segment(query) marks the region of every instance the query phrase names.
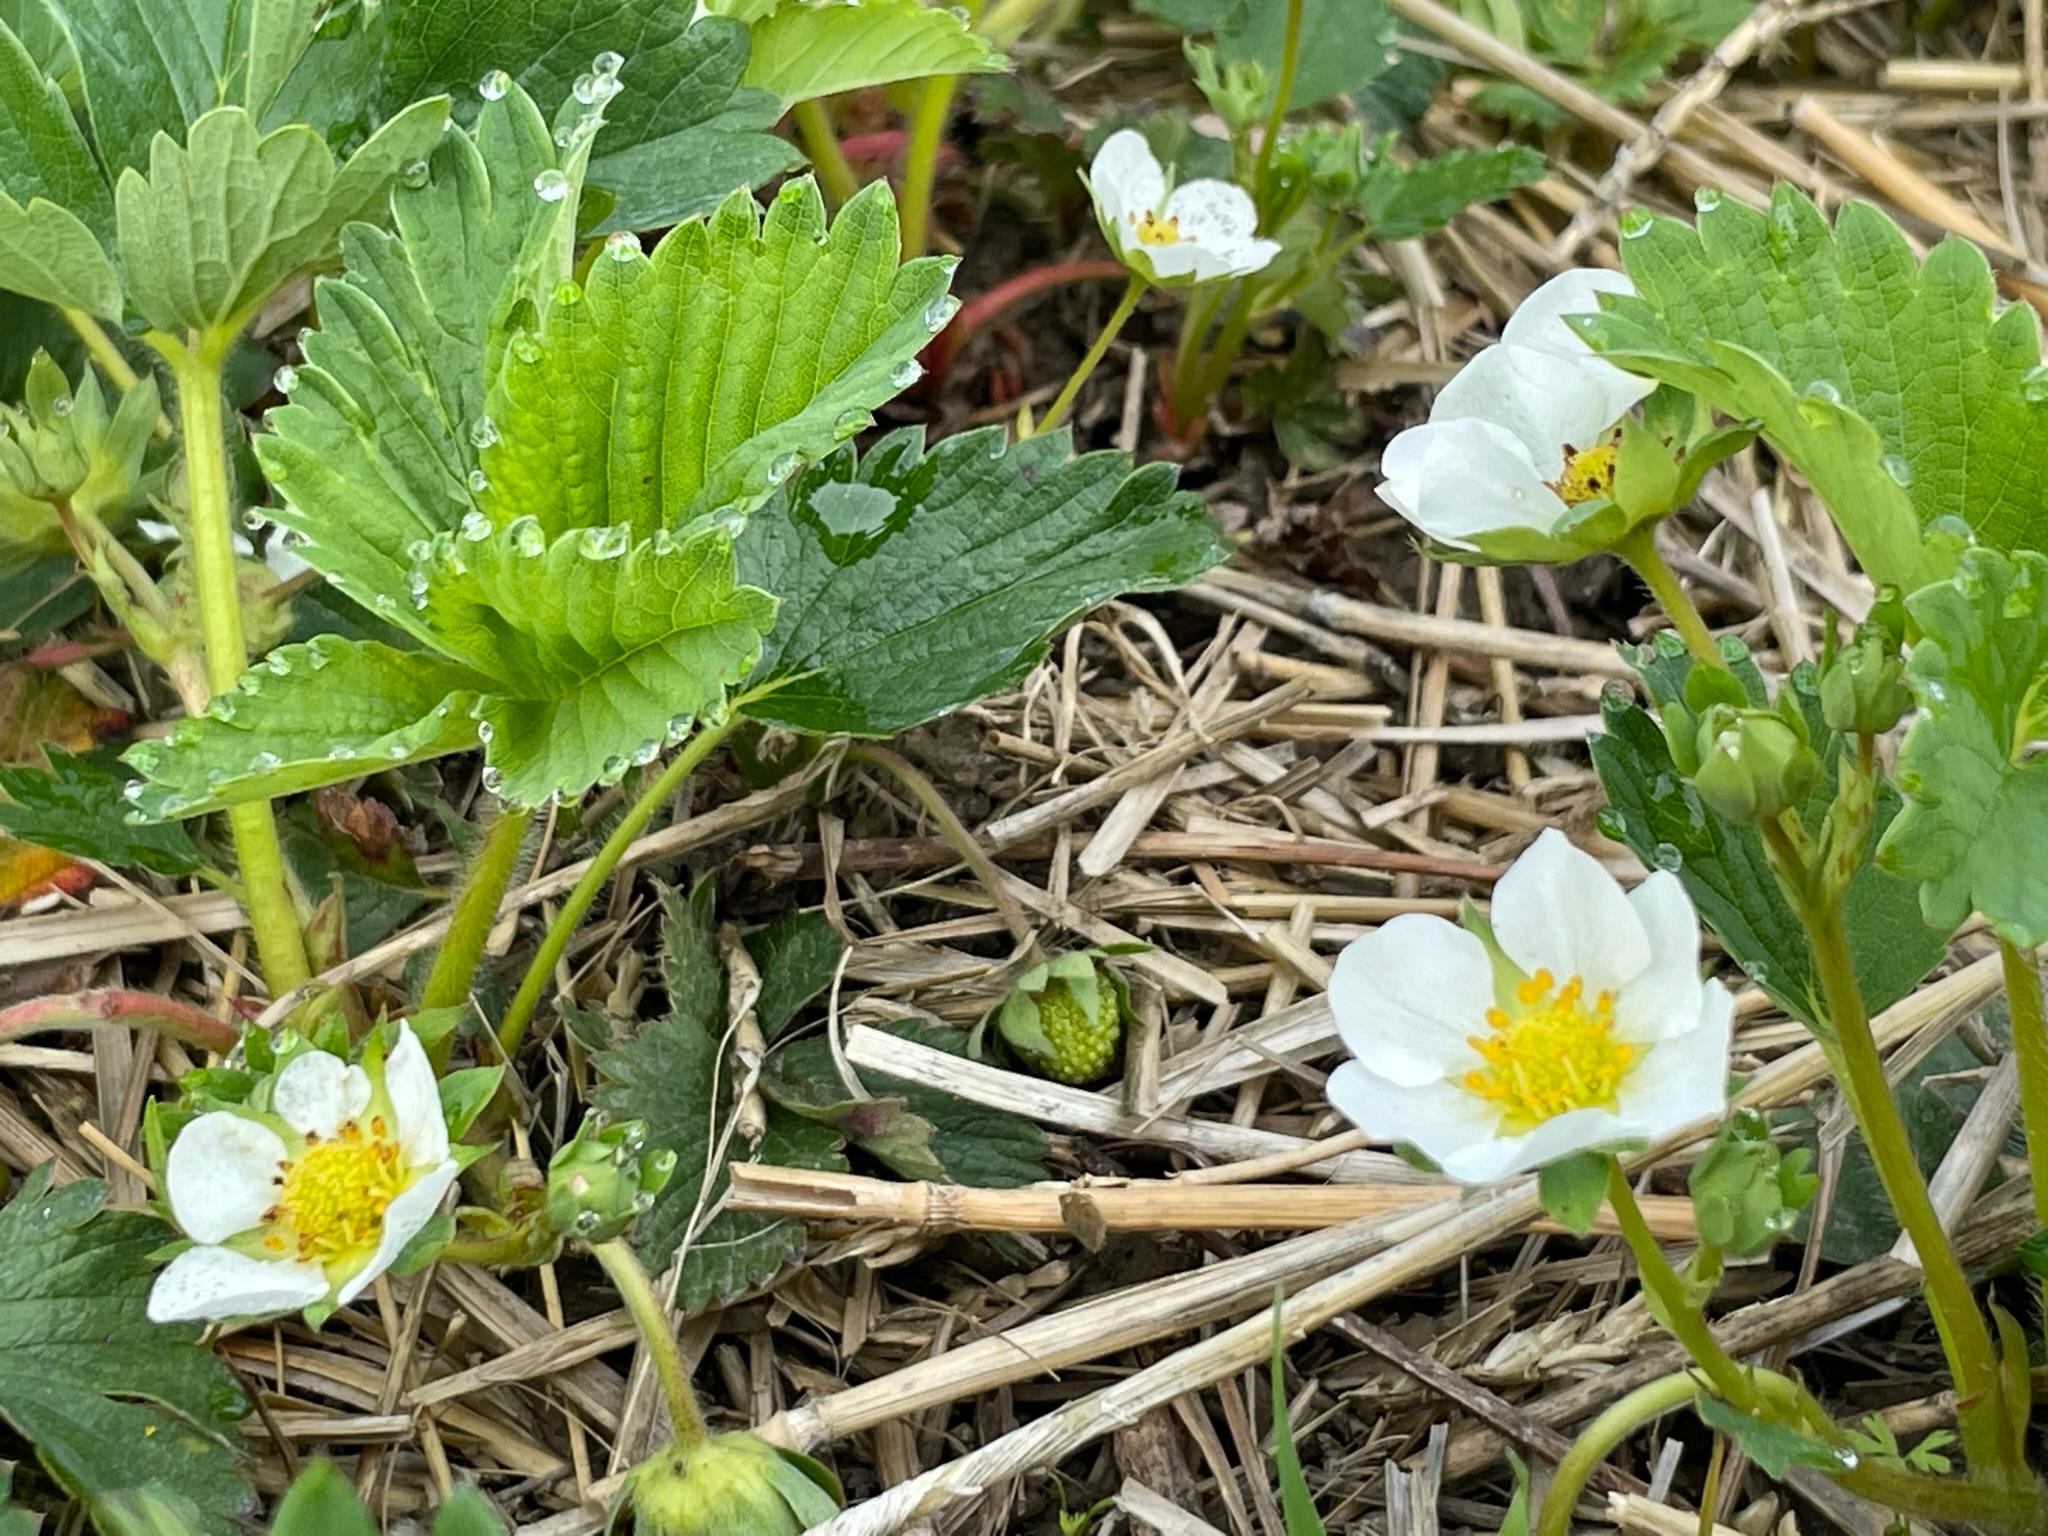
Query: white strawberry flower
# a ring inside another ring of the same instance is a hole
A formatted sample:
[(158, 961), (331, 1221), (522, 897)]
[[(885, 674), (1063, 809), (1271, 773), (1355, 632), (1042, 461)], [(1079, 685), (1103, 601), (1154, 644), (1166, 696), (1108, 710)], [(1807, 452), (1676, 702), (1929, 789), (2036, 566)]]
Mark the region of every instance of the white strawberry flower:
[(1617, 426), (1655, 386), (1600, 359), (1564, 321), (1567, 316), (1598, 313), (1600, 293), (1633, 294), (1626, 276), (1602, 269), (1574, 269), (1543, 283), (1510, 317), (1497, 344), (1483, 349), (1439, 391), (1427, 423), (1398, 433), (1382, 455), (1380, 498), (1439, 544), (1462, 549), (1498, 549), (1502, 559), (1532, 560), (1574, 559), (1586, 549), (1567, 536), (1582, 507), (1613, 492)]
[(1209, 178), (1191, 181), (1169, 190), (1167, 176), (1141, 133), (1126, 128), (1110, 135), (1096, 154), (1086, 179), (1103, 232), (1120, 260), (1137, 275), (1157, 285), (1175, 287), (1249, 275), (1265, 267), (1280, 251), (1279, 243), (1256, 236), (1257, 209), (1249, 193), (1233, 183)]
[(1627, 894), (1598, 861), (1547, 829), (1498, 881), (1484, 933), (1420, 913), (1398, 916), (1346, 947), (1335, 966), (1328, 997), (1350, 1057), (1328, 1080), (1330, 1103), (1374, 1138), (1412, 1145), (1461, 1183), (1484, 1184), (1527, 1172), (1575, 1152), (1648, 1141), (1724, 1109), (1733, 999), (1720, 983), (1699, 977), (1700, 928), (1692, 903), (1676, 876), (1659, 870)]
[(226, 1320), (350, 1302), (386, 1271), (438, 1210), (457, 1174), (434, 1071), (409, 1025), (402, 1024), (388, 1060), (379, 1061), (373, 1047), (360, 1066), (318, 1049), (292, 1056), (272, 1079), (269, 1107), (210, 1111), (191, 1122), (171, 1145), (165, 1169), (165, 1195), (176, 1223), (195, 1245), (178, 1254), (153, 1283), (146, 1311), (157, 1322)]

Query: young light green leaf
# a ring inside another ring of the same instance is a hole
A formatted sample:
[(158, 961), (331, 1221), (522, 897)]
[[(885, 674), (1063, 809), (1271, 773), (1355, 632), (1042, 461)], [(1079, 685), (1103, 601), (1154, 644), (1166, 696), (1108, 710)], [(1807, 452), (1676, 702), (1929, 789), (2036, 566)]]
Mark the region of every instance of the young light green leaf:
[(108, 237), (112, 228), (112, 199), (107, 184), (82, 135), (60, 84), (49, 78), (14, 31), (0, 21), (0, 190), (21, 205), (40, 197), (72, 212), (99, 240)]
[(513, 804), (532, 804), (558, 793), (574, 797), (599, 781), (614, 782), (679, 739), (696, 719), (722, 705), (726, 689), (752, 669), (776, 607), (766, 592), (736, 584), (731, 532), (705, 524), (677, 539), (664, 532), (629, 550), (624, 527), (571, 530), (547, 545), (532, 522), (525, 519), (482, 540), (444, 538), (423, 571), (423, 616), (439, 649), (492, 681), (478, 704), (489, 767), (502, 777), (496, 792)]
[(1540, 152), (1513, 143), (1484, 150), (1454, 150), (1404, 165), (1389, 152), (1390, 137), (1373, 160), (1358, 190), (1358, 208), (1373, 239), (1406, 240), (1442, 227), (1468, 206), (1493, 201), (1546, 175), (1547, 163)]
[(1061, 431), (1007, 446), (999, 429), (950, 437), (926, 452), (917, 430), (891, 433), (858, 460), (850, 447), (803, 474), (789, 492), (751, 520), (740, 541), (741, 577), (778, 594), (784, 604), (742, 707), (755, 717), (808, 733), (886, 736), (970, 702), (1020, 677), (1042, 656), (1049, 635), (1118, 592), (1166, 589), (1191, 579), (1227, 553), (1197, 497), (1174, 490), (1174, 469), (1159, 463), (1132, 472), (1119, 454), (1096, 453), (1069, 460), (1069, 438)]
[(1269, 1367), (1270, 1409), (1273, 1423), (1274, 1457), (1287, 1536), (1327, 1536), (1327, 1531), (1316, 1509), (1302, 1467), (1291, 1424), (1290, 1406), (1285, 1387), (1285, 1342), (1282, 1318), (1283, 1293), (1276, 1287), (1272, 1312), (1272, 1336)]
[(77, 308), (101, 320), (117, 321), (123, 312), (121, 283), (104, 249), (88, 227), (69, 209), (40, 198), (33, 198), (24, 206), (0, 191), (0, 285), (10, 291), (57, 306)]
[(1546, 1165), (1539, 1172), (1539, 1192), (1545, 1212), (1572, 1234), (1583, 1236), (1590, 1232), (1605, 1200), (1609, 1166), (1608, 1155), (1598, 1152), (1580, 1152)]
[(436, 1514), (430, 1529), (431, 1536), (503, 1536), (506, 1526), (488, 1497), (474, 1484), (465, 1481), (458, 1483)]
[(1805, 1467), (1837, 1472), (1856, 1463), (1853, 1454), (1843, 1452), (1799, 1430), (1751, 1414), (1703, 1393), (1694, 1402), (1695, 1411), (1707, 1426), (1728, 1436), (1767, 1477), (1782, 1478), (1793, 1467)]
[(346, 1476), (330, 1461), (324, 1458), (314, 1461), (294, 1479), (279, 1504), (270, 1528), (270, 1536), (376, 1536), (376, 1526)]
[(647, 260), (625, 247), (596, 261), (580, 299), (565, 290), (550, 310), (537, 345), (517, 346), (491, 405), (500, 439), (484, 451), (485, 509), (501, 522), (513, 514), (536, 516), (551, 538), (567, 528), (623, 523), (636, 541), (709, 512), (742, 513), (762, 503), (804, 460), (823, 454), (868, 423), (870, 412), (915, 380), (915, 357), (953, 312), (946, 291), (953, 263), (940, 257), (899, 264), (900, 240), (894, 204), (886, 184), (876, 182), (851, 199), (829, 226), (817, 186), (807, 180), (786, 183), (763, 216), (749, 193), (735, 193), (708, 222), (678, 226)]
[(125, 819), (132, 806), (122, 792), (131, 779), (103, 754), (74, 754), (50, 744), (43, 749), (47, 771), (35, 765), (0, 766), (0, 828), (17, 838), (117, 867), (137, 867), (172, 876), (190, 875), (205, 863), (189, 833), (176, 825), (130, 825)]
[(2026, 551), (2009, 559), (1990, 549), (1964, 550), (1956, 576), (1913, 593), (1906, 604), (1923, 637), (1908, 654), (1906, 679), (1921, 707), (1901, 746), (1897, 772), (1908, 802), (1884, 835), (1879, 857), (1887, 870), (1920, 882), (1926, 920), (1946, 933), (1980, 911), (2001, 936), (2026, 949), (2048, 941), (2048, 891), (2038, 853), (2048, 835), (2048, 760), (2029, 750), (2048, 725), (2048, 625), (2042, 622), (2042, 602), (2048, 595), (2048, 558)]
[[(1382, 0), (1304, 0), (1297, 74), (1289, 105), (1296, 110), (1360, 88), (1382, 74), (1396, 59), (1394, 19)], [(1269, 83), (1277, 80), (1285, 37), (1288, 6), (1259, 0), (1140, 0), (1140, 8), (1184, 30), (1213, 33), (1219, 53), (1227, 60), (1251, 60), (1265, 67)]]
[(1975, 246), (1951, 238), (1918, 263), (1901, 232), (1880, 211), (1859, 202), (1844, 206), (1833, 229), (1803, 194), (1781, 185), (1766, 215), (1729, 198), (1705, 201), (1696, 229), (1670, 219), (1644, 218), (1630, 223), (1622, 254), (1639, 296), (1610, 301), (1605, 313), (1577, 322), (1595, 348), (1624, 367), (1691, 390), (1731, 417), (1760, 419), (1766, 437), (1820, 491), (1863, 567), (1877, 580), (1912, 587), (1943, 572), (1922, 548), (1919, 532), (1941, 518), (1960, 518), (1982, 542), (2004, 549), (2039, 547), (2048, 532), (2048, 459), (2037, 448), (2048, 422), (2048, 399), (2028, 378), (2041, 362), (2038, 320), (2024, 304), (1998, 309), (1991, 272)]
[(190, 1503), (206, 1536), (230, 1536), (253, 1497), (237, 1470), (238, 1420), (247, 1409), (232, 1376), (199, 1344), (197, 1328), (151, 1324), (143, 1306), (155, 1272), (149, 1256), (166, 1240), (166, 1228), (140, 1213), (102, 1211), (105, 1188), (91, 1179), (53, 1187), (47, 1165), (31, 1174), (0, 1214), (0, 1418), (29, 1443), (57, 1482), (78, 1497), (95, 1500), (154, 1486)]
[(167, 740), (137, 743), (125, 757), (147, 780), (131, 798), (136, 808), (156, 820), (186, 817), (255, 799), (271, 798), (474, 747), (478, 735), (472, 711), (485, 680), (437, 657), (323, 635), (305, 644), (282, 647), (243, 676), (237, 689), (217, 696), (206, 715), (180, 722)]
[(661, 229), (711, 210), (738, 187), (752, 187), (801, 163), (793, 145), (769, 132), (783, 111), (778, 98), (740, 84), (750, 55), (747, 28), (721, 16), (699, 16), (673, 0), (477, 0), (456, 8), (430, 0), (386, 0), (391, 16), (389, 54), (380, 97), (387, 112), (434, 90), (469, 98), (486, 72), (502, 69), (538, 101), (562, 101), (601, 50), (623, 54), (619, 96), (611, 103), (590, 181), (618, 199), (604, 228)]
[(147, 175), (132, 167), (122, 172), (115, 194), (118, 243), (133, 305), (152, 325), (167, 331), (226, 329), (234, 332), (285, 279), (334, 257), (343, 225), (378, 211), (389, 184), (405, 166), (424, 161), (444, 132), (448, 102), (437, 98), (415, 103), (386, 123), (338, 169), (327, 145), (311, 127), (297, 123), (259, 137), (254, 118), (243, 107), (220, 107), (197, 118), (182, 144), (164, 135), (152, 142)]
[(1003, 56), (969, 26), (964, 14), (916, 0), (857, 0), (853, 3), (821, 6), (788, 0), (751, 25), (751, 49), (743, 84), (766, 92), (786, 104), (927, 76), (993, 72), (1004, 69)]

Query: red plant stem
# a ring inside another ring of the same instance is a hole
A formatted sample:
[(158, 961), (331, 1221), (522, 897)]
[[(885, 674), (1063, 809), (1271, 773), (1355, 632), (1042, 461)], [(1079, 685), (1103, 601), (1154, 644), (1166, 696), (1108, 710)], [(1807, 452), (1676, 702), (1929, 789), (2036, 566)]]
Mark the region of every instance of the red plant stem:
[(840, 149), (847, 159), (857, 164), (894, 163), (900, 160), (907, 146), (907, 135), (903, 129), (889, 129), (845, 136), (840, 139)]
[(1121, 263), (1111, 260), (1081, 260), (1050, 264), (1025, 270), (966, 301), (948, 326), (926, 347), (923, 357), (928, 379), (936, 385), (971, 336), (1011, 309), (1048, 290), (1084, 281), (1122, 281), (1130, 274)]
[(218, 1054), (228, 1054), (241, 1040), (238, 1028), (195, 1006), (149, 991), (115, 988), (104, 988), (37, 998), (0, 1010), (0, 1044), (11, 1044), (48, 1031), (112, 1027), (148, 1029), (194, 1047)]

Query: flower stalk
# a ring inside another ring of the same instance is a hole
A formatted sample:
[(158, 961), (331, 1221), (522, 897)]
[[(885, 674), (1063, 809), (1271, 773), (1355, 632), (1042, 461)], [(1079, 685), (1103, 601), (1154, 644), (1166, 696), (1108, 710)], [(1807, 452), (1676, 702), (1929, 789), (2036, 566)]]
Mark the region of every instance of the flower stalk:
[(2016, 1056), (2020, 1101), (2031, 1175), (2033, 1208), (2037, 1226), (2048, 1228), (2048, 1016), (2044, 1016), (2040, 978), (2031, 956), (2003, 938), (1998, 943)]
[(1697, 662), (1723, 670), (1729, 669), (1709, 629), (1675, 573), (1656, 546), (1653, 524), (1645, 523), (1631, 530), (1614, 545), (1615, 551), (1642, 579)]
[(531, 820), (529, 810), (502, 806), (468, 867), (453, 908), (451, 920), (419, 1001), (424, 1009), (456, 1007), (467, 1003), (474, 975), (507, 888), (517, 870), (524, 837)]
[(591, 1251), (608, 1275), (641, 1336), (660, 1387), (672, 1427), (674, 1444), (687, 1451), (704, 1443), (709, 1436), (667, 1314), (643, 1266), (625, 1239), (616, 1238), (593, 1245)]
[(860, 182), (845, 152), (832, 122), (829, 109), (823, 100), (812, 99), (797, 103), (791, 110), (791, 116), (828, 207), (838, 209), (859, 190)]
[(1650, 1381), (1609, 1406), (1575, 1438), (1548, 1486), (1538, 1518), (1537, 1536), (1568, 1536), (1571, 1516), (1587, 1482), (1618, 1446), (1643, 1426), (1696, 1399), (1700, 1384), (1692, 1372), (1679, 1372)]
[(1303, 0), (1288, 0), (1284, 29), (1282, 53), (1252, 179), (1253, 194), (1264, 204), (1268, 201), (1267, 190), (1271, 166), (1293, 90), (1298, 68), (1305, 5)]
[(1729, 1356), (1712, 1333), (1703, 1312), (1691, 1297), (1683, 1280), (1672, 1270), (1647, 1223), (1624, 1171), (1612, 1155), (1608, 1156), (1608, 1200), (1624, 1238), (1635, 1259), (1643, 1288), (1656, 1301), (1663, 1323), (1694, 1360), (1702, 1376), (1724, 1400), (1744, 1409), (1754, 1408), (1756, 1398), (1744, 1368)]
[[(150, 332), (146, 340), (170, 365), (183, 423), (191, 549), (204, 647), (205, 681), (214, 695), (233, 688), (247, 665), (233, 533), (223, 405), (223, 366), (231, 335), (212, 330), (185, 341), (162, 332)], [(280, 841), (268, 800), (232, 806), (227, 812), (237, 853), (238, 873), (267, 986), (278, 996), (310, 978), (311, 970), (296, 908), (289, 889)]]
[(1133, 272), (1115, 307), (1087, 352), (1068, 379), (1035, 429), (1039, 434), (1053, 430), (1064, 421), (1081, 389), (1099, 365), (1110, 346), (1134, 312), (1147, 286), (1145, 279)]

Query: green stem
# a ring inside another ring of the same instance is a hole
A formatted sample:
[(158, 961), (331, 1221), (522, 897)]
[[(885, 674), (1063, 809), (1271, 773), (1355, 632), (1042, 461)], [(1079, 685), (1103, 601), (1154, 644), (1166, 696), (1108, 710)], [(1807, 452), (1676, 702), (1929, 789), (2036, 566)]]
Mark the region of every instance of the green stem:
[(1645, 523), (1633, 529), (1613, 546), (1615, 552), (1631, 566), (1648, 587), (1695, 658), (1705, 664), (1727, 670), (1727, 664), (1704, 621), (1675, 574), (1656, 547), (1653, 523)]
[(1186, 411), (1184, 421), (1199, 420), (1220, 392), (1244, 346), (1258, 309), (1254, 291), (1259, 283), (1255, 277), (1238, 282), (1230, 307), (1197, 374), (1196, 395), (1191, 399), (1177, 389), (1176, 412)]
[(811, 99), (795, 103), (791, 115), (828, 206), (835, 209), (847, 202), (859, 189), (859, 179), (845, 155), (824, 99)]
[(2010, 1488), (1971, 1479), (1935, 1476), (1916, 1472), (1905, 1467), (1871, 1460), (1852, 1470), (1833, 1475), (1836, 1482), (1846, 1490), (1908, 1517), (1947, 1526), (1972, 1526), (2017, 1533), (2048, 1533), (2048, 1493), (2036, 1479)]
[(1755, 1396), (1747, 1371), (1727, 1354), (1711, 1331), (1703, 1313), (1692, 1300), (1681, 1278), (1671, 1269), (1645, 1219), (1627, 1177), (1616, 1158), (1608, 1157), (1607, 1194), (1622, 1234), (1636, 1260), (1643, 1287), (1657, 1303), (1666, 1327), (1686, 1350), (1717, 1394), (1732, 1404), (1747, 1409), (1754, 1406)]
[(642, 1337), (666, 1403), (676, 1444), (686, 1450), (702, 1444), (709, 1437), (665, 1308), (640, 1261), (622, 1238), (593, 1245), (591, 1251), (606, 1271)]
[(517, 869), (524, 837), (531, 819), (530, 811), (505, 807), (500, 810), (471, 860), (453, 907), (451, 921), (422, 992), (419, 1005), (428, 1010), (466, 1005), (474, 975), (505, 893)]
[(2003, 1466), (1998, 1355), (1961, 1264), (1934, 1207), (1886, 1076), (1850, 951), (1839, 898), (1807, 903), (1802, 912), (1841, 1071), (1843, 1088), (1888, 1199), (1917, 1252), (1929, 1304), (1957, 1389), (1959, 1429), (1972, 1467)]
[[(206, 684), (215, 695), (233, 687), (247, 666), (232, 523), (233, 510), (226, 450), (222, 363), (232, 336), (211, 332), (194, 337), (191, 345), (165, 333), (152, 331), (146, 339), (169, 363), (177, 393), (183, 429), (192, 566), (199, 602)], [(311, 971), (297, 915), (287, 884), (282, 849), (267, 800), (230, 807), (228, 816), (237, 852), (239, 875), (267, 986), (278, 997), (310, 978)]]
[(1296, 79), (1303, 26), (1304, 0), (1288, 0), (1280, 64), (1255, 166), (1251, 191), (1263, 206), (1267, 201), (1267, 179)]
[(498, 1040), (508, 1060), (516, 1050), (547, 986), (578, 925), (630, 847), (661, 806), (725, 737), (736, 722), (731, 716), (722, 722), (702, 728), (635, 801), (606, 840), (557, 913), (500, 1024)]
[(1099, 364), (1113, 341), (1133, 313), (1146, 287), (1145, 279), (1133, 272), (1119, 301), (1104, 326), (1035, 429), (1039, 434), (1053, 430), (1064, 420), (1081, 388)]
[(2030, 955), (2002, 938), (1999, 945), (2017, 1065), (2019, 1092), (2031, 1174), (2033, 1208), (2037, 1226), (2048, 1229), (2048, 1015), (2044, 1015), (2040, 979)]
[[(113, 385), (124, 394), (139, 384), (139, 375), (125, 355), (95, 318), (83, 310), (64, 305), (59, 311), (84, 345), (89, 356)], [(159, 440), (169, 440), (174, 429), (168, 417), (159, 412), (153, 434)]]
[(1624, 1440), (1646, 1424), (1696, 1399), (1700, 1384), (1691, 1372), (1680, 1372), (1650, 1381), (1608, 1407), (1580, 1432), (1561, 1461), (1545, 1495), (1537, 1525), (1537, 1536), (1568, 1536), (1571, 1515), (1590, 1476)]
[(901, 228), (902, 254), (906, 260), (926, 254), (929, 244), (932, 205), (939, 157), (959, 77), (948, 75), (929, 77), (920, 88), (910, 118), (904, 175), (901, 192), (902, 224)]

